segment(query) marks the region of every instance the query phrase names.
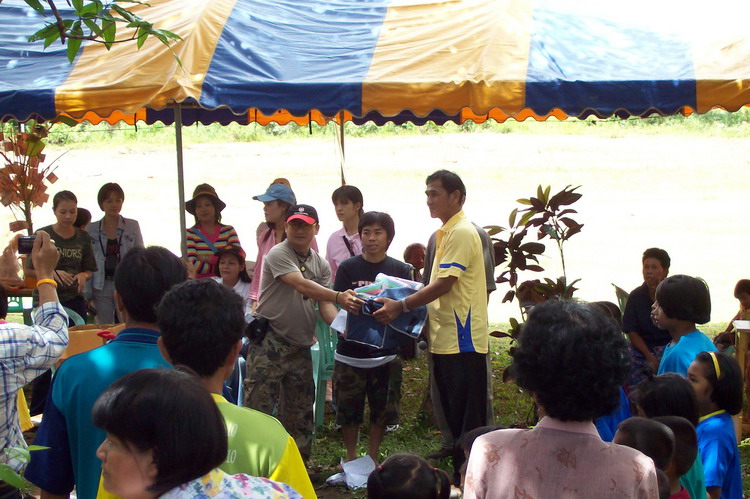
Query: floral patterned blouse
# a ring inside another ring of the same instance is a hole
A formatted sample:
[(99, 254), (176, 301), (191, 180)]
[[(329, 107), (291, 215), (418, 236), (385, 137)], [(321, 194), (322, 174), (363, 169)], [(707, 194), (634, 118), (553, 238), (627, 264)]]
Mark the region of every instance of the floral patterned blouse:
[(214, 469), (207, 474), (177, 487), (159, 497), (167, 499), (185, 499), (189, 498), (202, 499), (216, 498), (221, 499), (228, 499), (249, 497), (263, 499), (303, 499), (290, 485), (263, 478), (250, 476), (243, 474), (229, 475), (218, 469)]
[(659, 497), (656, 473), (653, 461), (635, 449), (602, 441), (592, 422), (563, 422), (547, 416), (532, 430), (502, 429), (480, 436), (473, 444), (469, 458), (465, 482), (464, 498), (566, 499), (597, 498), (648, 499)]

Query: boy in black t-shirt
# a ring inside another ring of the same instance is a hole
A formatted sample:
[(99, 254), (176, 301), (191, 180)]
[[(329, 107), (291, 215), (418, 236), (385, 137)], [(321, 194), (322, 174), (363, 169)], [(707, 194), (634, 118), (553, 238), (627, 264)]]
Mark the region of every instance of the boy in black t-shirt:
[[(367, 396), (370, 409), (370, 423), (368, 455), (378, 463), (378, 452), (385, 430), (385, 426), (397, 418), (400, 395), (400, 383), (393, 382), (401, 379), (401, 362), (396, 348), (391, 349), (379, 348), (348, 340), (344, 337), (339, 339), (336, 351), (333, 379), (334, 399), (336, 403), (336, 423), (342, 426), (342, 433), (347, 455), (345, 461), (357, 459), (356, 447), (359, 428), (363, 421), (365, 396)], [(410, 279), (412, 275), (412, 266), (387, 256), (386, 252), (395, 234), (394, 223), (389, 214), (378, 212), (367, 212), (360, 219), (358, 230), (362, 243), (363, 253), (343, 261), (339, 267), (335, 278), (334, 289), (338, 292), (371, 284), (379, 273)]]

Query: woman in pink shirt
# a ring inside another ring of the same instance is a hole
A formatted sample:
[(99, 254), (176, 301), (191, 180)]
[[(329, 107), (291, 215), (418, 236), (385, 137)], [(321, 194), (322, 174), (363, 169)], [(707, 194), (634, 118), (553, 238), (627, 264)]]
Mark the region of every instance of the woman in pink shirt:
[(619, 403), (619, 387), (626, 379), (629, 367), (627, 347), (616, 323), (592, 305), (562, 300), (552, 300), (535, 306), (523, 328), (511, 367), (511, 374), (519, 386), (530, 394), (538, 406), (541, 421), (531, 430), (503, 429), (483, 435), (474, 442), (468, 462), (464, 498), (596, 498), (609, 497), (650, 498), (659, 497), (655, 467), (652, 460), (634, 449), (606, 442), (601, 439), (593, 423), (595, 418), (611, 413)]
[(362, 193), (356, 186), (345, 185), (336, 189), (331, 196), (338, 218), (344, 226), (329, 237), (326, 250), (326, 259), (331, 269), (331, 277), (334, 282), (338, 266), (346, 259), (362, 254), (362, 244), (359, 234), (358, 228), (360, 217), (364, 214)]
[[(266, 254), (277, 244), (283, 241), (285, 237), (285, 224), (288, 209), (296, 203), (296, 197), (287, 180), (282, 178), (274, 180), (265, 193), (253, 197), (253, 199), (263, 202), (264, 206), (263, 210), (264, 214), (266, 227), (259, 231), (257, 239), (258, 251), (249, 294), (249, 299), (255, 304), (259, 299), (261, 292), (261, 281), (263, 260)], [(317, 241), (313, 239), (311, 246), (313, 250), (318, 251)]]

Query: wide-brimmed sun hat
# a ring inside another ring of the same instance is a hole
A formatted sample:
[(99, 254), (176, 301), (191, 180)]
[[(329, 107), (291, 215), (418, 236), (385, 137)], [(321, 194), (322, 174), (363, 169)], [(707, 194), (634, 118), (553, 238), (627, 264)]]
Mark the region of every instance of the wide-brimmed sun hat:
[(217, 215), (227, 206), (218, 196), (215, 190), (210, 184), (205, 183), (197, 186), (194, 191), (192, 199), (191, 199), (185, 203), (185, 208), (187, 212), (194, 216), (195, 216), (195, 206), (197, 198), (204, 196), (210, 198), (217, 210)]

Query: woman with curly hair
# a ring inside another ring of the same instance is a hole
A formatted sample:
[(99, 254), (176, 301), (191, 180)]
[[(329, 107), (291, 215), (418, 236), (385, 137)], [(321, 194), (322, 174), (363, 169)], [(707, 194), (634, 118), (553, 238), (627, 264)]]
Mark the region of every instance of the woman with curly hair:
[(466, 498), (540, 497), (611, 497), (615, 495), (636, 498), (658, 498), (657, 476), (653, 461), (636, 450), (605, 442), (600, 438), (592, 421), (613, 411), (619, 402), (619, 387), (626, 379), (630, 363), (626, 344), (615, 323), (592, 305), (570, 301), (554, 300), (535, 306), (519, 337), (519, 344), (512, 361), (511, 372), (517, 384), (531, 394), (538, 407), (541, 420), (532, 430), (510, 429), (500, 430), (479, 437), (473, 445), (467, 469), (464, 494)]

